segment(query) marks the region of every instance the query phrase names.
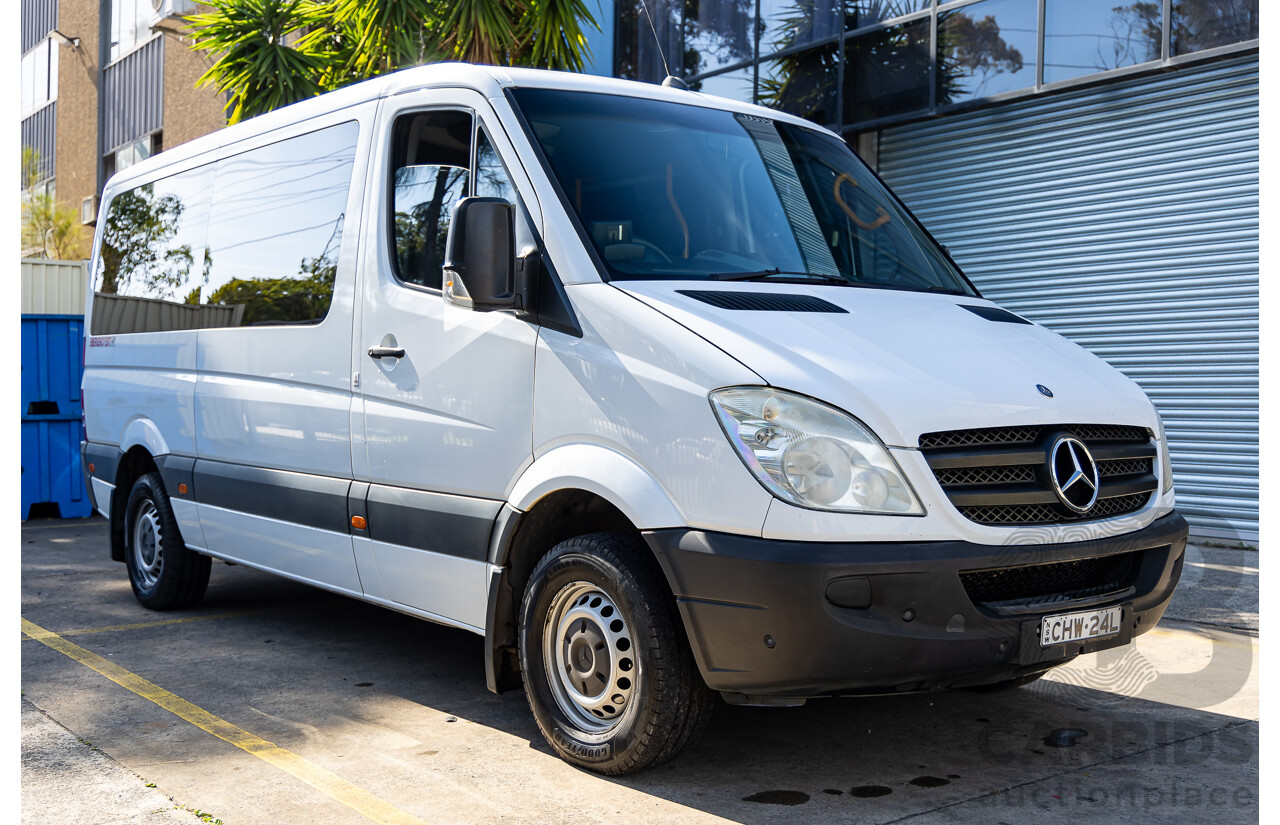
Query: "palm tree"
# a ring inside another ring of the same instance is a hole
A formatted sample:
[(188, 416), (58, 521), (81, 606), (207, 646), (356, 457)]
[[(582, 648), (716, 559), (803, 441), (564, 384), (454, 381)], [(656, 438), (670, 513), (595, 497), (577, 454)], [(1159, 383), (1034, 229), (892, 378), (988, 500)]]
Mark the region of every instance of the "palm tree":
[(197, 83), (230, 94), (229, 120), (233, 123), (348, 84), (421, 63), (448, 60), (581, 71), (588, 51), (582, 31), (582, 21), (599, 29), (584, 0), (210, 0), (211, 11), (189, 17), (194, 48), (211, 53), (217, 59)]

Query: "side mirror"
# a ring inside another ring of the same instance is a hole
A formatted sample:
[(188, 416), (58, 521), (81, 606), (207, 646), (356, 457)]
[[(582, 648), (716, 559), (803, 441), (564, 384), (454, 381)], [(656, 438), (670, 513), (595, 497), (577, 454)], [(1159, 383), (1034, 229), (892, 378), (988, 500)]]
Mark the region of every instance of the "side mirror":
[[(487, 197), (469, 197), (460, 201), (455, 210), (447, 238), (444, 268), (447, 292), (469, 300), (475, 309), (484, 311), (515, 307), (516, 301), (514, 278), (515, 249), (514, 244), (514, 207), (504, 199)], [(458, 281), (463, 289), (457, 291)]]

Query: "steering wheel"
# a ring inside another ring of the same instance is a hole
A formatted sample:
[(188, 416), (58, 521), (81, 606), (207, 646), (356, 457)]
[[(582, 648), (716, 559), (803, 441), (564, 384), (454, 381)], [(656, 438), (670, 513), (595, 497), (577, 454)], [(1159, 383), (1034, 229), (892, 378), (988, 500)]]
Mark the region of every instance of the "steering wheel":
[(671, 259), (663, 250), (653, 243), (632, 234), (630, 242), (645, 247), (646, 249), (651, 250), (659, 256), (664, 263), (672, 263)]

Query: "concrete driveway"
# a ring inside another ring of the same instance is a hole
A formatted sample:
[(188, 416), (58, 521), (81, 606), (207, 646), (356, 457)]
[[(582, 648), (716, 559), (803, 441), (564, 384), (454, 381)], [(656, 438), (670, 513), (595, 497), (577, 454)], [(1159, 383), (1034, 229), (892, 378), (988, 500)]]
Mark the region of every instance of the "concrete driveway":
[(610, 780), (572, 768), (555, 757), (539, 735), (521, 692), (496, 696), (485, 691), (481, 639), (236, 566), (215, 563), (207, 597), (196, 610), (173, 614), (150, 613), (134, 601), (123, 565), (108, 560), (105, 521), (24, 523), (22, 553), (23, 823), (85, 822), (364, 823), (441, 823), (966, 822), (1254, 822), (1258, 821), (1257, 552), (1192, 547), (1181, 590), (1164, 623), (1127, 649), (1083, 658), (1031, 686), (1002, 694), (958, 693), (812, 701), (798, 710), (719, 707), (704, 738), (675, 761), (636, 776)]

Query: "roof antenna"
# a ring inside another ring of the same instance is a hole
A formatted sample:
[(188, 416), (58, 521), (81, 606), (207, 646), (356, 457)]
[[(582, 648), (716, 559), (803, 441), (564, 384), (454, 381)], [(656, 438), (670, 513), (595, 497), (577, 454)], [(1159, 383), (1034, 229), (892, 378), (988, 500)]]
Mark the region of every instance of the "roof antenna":
[(668, 63), (661, 43), (656, 33), (656, 29), (646, 3), (645, 0), (641, 0), (641, 4), (655, 41), (656, 46), (663, 64), (666, 75), (661, 85), (664, 87), (688, 90), (688, 85), (681, 79), (671, 75)]

